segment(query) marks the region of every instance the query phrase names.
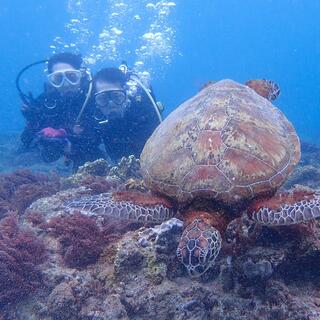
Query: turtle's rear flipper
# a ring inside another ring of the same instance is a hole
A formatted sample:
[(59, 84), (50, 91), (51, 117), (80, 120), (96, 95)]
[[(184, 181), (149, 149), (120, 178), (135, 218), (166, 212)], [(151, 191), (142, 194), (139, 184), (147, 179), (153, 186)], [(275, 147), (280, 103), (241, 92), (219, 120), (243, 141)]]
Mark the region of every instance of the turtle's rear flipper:
[(252, 219), (261, 224), (273, 226), (290, 225), (313, 220), (320, 217), (320, 192), (300, 191), (294, 191), (288, 192), (283, 192), (278, 194), (274, 197), (264, 202), (262, 201), (255, 201), (250, 207), (248, 211), (251, 215)]
[(81, 199), (75, 199), (65, 203), (65, 208), (67, 211), (76, 210), (86, 215), (105, 216), (127, 220), (135, 221), (145, 223), (158, 223), (170, 219), (174, 213), (173, 209), (159, 202), (160, 201), (152, 203), (151, 201), (144, 203), (142, 202), (139, 194), (139, 203), (135, 200), (137, 193), (127, 192), (131, 197), (127, 197), (127, 193), (123, 192), (120, 197), (118, 193), (105, 193)]
[(278, 85), (273, 81), (264, 79), (257, 79), (253, 80), (249, 80), (244, 84), (246, 85), (252, 89), (258, 94), (272, 102), (273, 101), (280, 95), (280, 89)]

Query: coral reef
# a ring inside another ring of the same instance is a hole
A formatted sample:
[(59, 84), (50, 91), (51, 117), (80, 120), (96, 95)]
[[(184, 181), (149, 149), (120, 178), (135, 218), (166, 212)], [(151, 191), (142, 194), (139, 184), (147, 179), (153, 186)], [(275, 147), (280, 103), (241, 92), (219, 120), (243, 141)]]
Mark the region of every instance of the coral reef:
[[(144, 273), (152, 283), (159, 284), (168, 276), (174, 276), (170, 270), (177, 270), (178, 274), (183, 274), (184, 270), (182, 266), (176, 258), (176, 246), (181, 235), (183, 226), (182, 221), (173, 218), (160, 225), (152, 228), (141, 228), (134, 237), (136, 241), (128, 241), (127, 235), (119, 242), (114, 262), (115, 276), (123, 281), (127, 281), (137, 276), (137, 273)], [(132, 235), (128, 234), (129, 240)]]
[(140, 235), (138, 242), (142, 247), (146, 247), (154, 245), (157, 252), (161, 252), (168, 255), (172, 254), (176, 250), (173, 246), (178, 240), (182, 233), (183, 226), (183, 222), (177, 218), (173, 218), (164, 222), (160, 225), (158, 225), (152, 228), (148, 228), (143, 230)]
[[(153, 317), (160, 319), (208, 319), (237, 320), (257, 319), (268, 320), (272, 319), (315, 320), (320, 318), (320, 292), (319, 287), (320, 277), (313, 266), (306, 267), (307, 263), (314, 264), (320, 253), (320, 248), (314, 242), (319, 238), (320, 230), (318, 226), (314, 226), (315, 230), (307, 235), (301, 231), (301, 237), (297, 235), (297, 230), (285, 233), (264, 227), (258, 238), (244, 251), (236, 252), (233, 258), (222, 256), (217, 263), (217, 267), (202, 278), (195, 280), (190, 279), (176, 257), (175, 252), (183, 228), (181, 220), (173, 219), (152, 228), (145, 227), (136, 230), (137, 226), (129, 228), (121, 221), (122, 232), (115, 233), (116, 227), (110, 221), (95, 217), (96, 226), (91, 226), (93, 217), (82, 217), (86, 232), (97, 232), (100, 238), (110, 237), (100, 247), (100, 241), (96, 242), (99, 253), (90, 264), (71, 269), (56, 258), (61, 253), (61, 248), (51, 244), (57, 236), (52, 230), (40, 226), (58, 219), (60, 231), (64, 228), (63, 224), (71, 218), (58, 208), (56, 202), (40, 199), (32, 206), (33, 210), (40, 208), (50, 212), (44, 219), (49, 222), (36, 222), (35, 230), (40, 230), (45, 242), (49, 247), (50, 263), (44, 272), (47, 288), (47, 294), (39, 295), (14, 307), (11, 314), (19, 310), (19, 319), (81, 319), (149, 319)], [(74, 221), (75, 226), (69, 223), (68, 228), (75, 230), (75, 239), (91, 241), (93, 235), (80, 236), (82, 227)], [(301, 276), (297, 282), (297, 274), (292, 271), (304, 260), (305, 271), (299, 269)], [(69, 198), (72, 192), (65, 191), (57, 194), (52, 198)], [(74, 192), (84, 192), (79, 189), (73, 189)], [(284, 277), (286, 271), (290, 272)]]
[[(5, 230), (18, 230), (18, 234), (0, 231), (0, 294), (10, 293), (1, 282), (10, 278), (9, 274), (18, 260), (6, 259), (18, 250), (16, 245), (25, 233), (32, 234), (29, 238), (41, 245), (43, 255), (36, 259), (37, 251), (33, 246), (31, 257), (23, 250), (25, 259), (33, 259), (31, 264), (27, 263), (23, 270), (28, 272), (19, 274), (20, 280), (15, 281), (12, 292), (34, 292), (17, 303), (15, 295), (2, 301), (3, 309), (0, 313), (4, 319), (64, 320), (147, 319), (168, 319), (271, 320), (320, 320), (320, 226), (319, 222), (283, 228), (259, 227), (245, 215), (232, 221), (222, 236), (225, 242), (223, 251), (217, 260), (216, 266), (199, 279), (190, 279), (183, 266), (176, 257), (176, 250), (183, 228), (182, 222), (177, 219), (171, 219), (159, 225), (148, 227), (116, 220), (100, 215), (85, 216), (75, 211), (66, 213), (63, 209), (63, 204), (70, 199), (81, 198), (99, 193), (103, 190), (144, 189), (140, 177), (131, 176), (131, 180), (125, 180), (125, 175), (118, 174), (117, 180), (112, 180), (106, 163), (98, 161), (97, 171), (87, 163), (88, 174), (82, 173), (83, 178), (73, 184), (74, 188), (64, 189), (33, 202), (18, 220), (11, 215), (0, 222), (7, 226)], [(47, 262), (39, 265), (45, 258), (43, 243), (46, 247)], [(312, 148), (308, 152), (314, 155), (319, 151)], [(316, 166), (315, 162), (310, 161), (302, 164)], [(44, 290), (33, 290), (43, 284)], [(7, 269), (3, 261), (11, 264)], [(5, 244), (10, 250), (2, 250)]]
[(300, 162), (293, 172), (288, 180), (283, 187), (286, 189), (290, 189), (293, 185), (298, 184), (305, 185), (310, 187), (314, 189), (320, 189), (320, 148), (319, 146), (303, 142), (301, 145), (301, 158)]
[(102, 193), (117, 189), (119, 189), (122, 184), (124, 189), (134, 189), (142, 191), (147, 191), (141, 179), (139, 159), (136, 159), (133, 155), (126, 158), (124, 156), (116, 166), (111, 167), (106, 160), (102, 159), (87, 163), (80, 167), (77, 173), (67, 178), (62, 179), (62, 188), (65, 189), (73, 187), (84, 186), (91, 189), (94, 194)]
[(107, 161), (103, 159), (97, 159), (96, 161), (90, 162), (85, 163), (83, 166), (80, 166), (75, 175), (75, 176), (80, 175), (89, 175), (100, 176), (104, 176), (108, 175), (109, 172), (111, 167)]
[(112, 177), (108, 176), (104, 177), (98, 176), (87, 176), (81, 181), (80, 185), (84, 186), (92, 191), (92, 194), (98, 194), (108, 192), (120, 188), (121, 184), (121, 180), (116, 177)]
[(16, 302), (20, 299), (29, 294), (42, 284), (41, 273), (38, 266), (45, 261), (46, 255), (45, 247), (42, 241), (37, 238), (34, 233), (29, 230), (24, 229), (19, 226), (17, 218), (13, 215), (10, 215), (0, 221), (0, 307), (3, 307), (10, 302)]
[(269, 261), (265, 260), (255, 263), (251, 259), (249, 260), (243, 264), (243, 268), (244, 274), (247, 280), (251, 282), (262, 281), (264, 281), (271, 277), (273, 272), (271, 263)]
[(298, 166), (294, 171), (285, 185), (286, 188), (289, 189), (296, 184), (300, 184), (298, 185), (304, 184), (314, 189), (316, 189), (320, 188), (320, 166), (308, 165), (298, 165)]
[(252, 261), (250, 258), (242, 264), (243, 272), (238, 279), (241, 284), (245, 287), (254, 287), (254, 292), (257, 296), (265, 294), (265, 289), (268, 281), (271, 277), (273, 273), (273, 268), (271, 262), (267, 260), (263, 260), (256, 262)]
[(140, 171), (140, 161), (133, 155), (128, 156), (130, 157), (123, 157), (118, 164), (110, 169), (109, 175), (118, 177), (123, 181), (125, 181), (130, 178), (134, 178), (141, 179), (142, 177)]
[(92, 162), (88, 162), (83, 165), (84, 166), (80, 166), (77, 172), (69, 177), (63, 179), (63, 184), (65, 188), (72, 187), (84, 184), (86, 183), (85, 181), (89, 179), (90, 177), (92, 181), (94, 177), (103, 177), (107, 176), (110, 170), (110, 166), (106, 160), (102, 159), (99, 159)]

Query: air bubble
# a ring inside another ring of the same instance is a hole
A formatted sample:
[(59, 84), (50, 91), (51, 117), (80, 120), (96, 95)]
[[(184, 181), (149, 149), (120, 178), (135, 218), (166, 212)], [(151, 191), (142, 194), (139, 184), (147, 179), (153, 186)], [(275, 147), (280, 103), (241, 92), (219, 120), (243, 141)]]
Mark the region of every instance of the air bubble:
[[(146, 70), (151, 74), (156, 70), (157, 74), (162, 71), (165, 65), (170, 63), (176, 50), (174, 45), (175, 39), (175, 30), (172, 17), (172, 8), (177, 6), (174, 1), (166, 1), (160, 0), (153, 2), (146, 0), (141, 1), (123, 0), (110, 0), (106, 1), (88, 0), (67, 0), (67, 11), (70, 16), (69, 20), (65, 23), (65, 34), (54, 38), (50, 47), (51, 51), (61, 51), (65, 48), (72, 48), (76, 51), (81, 52), (88, 63), (111, 62), (119, 63), (122, 60), (126, 60), (131, 61), (131, 66), (133, 65), (137, 74)], [(139, 28), (132, 28), (132, 20), (139, 21)], [(101, 29), (97, 31), (97, 25), (102, 25)], [(97, 16), (97, 12), (102, 13)]]

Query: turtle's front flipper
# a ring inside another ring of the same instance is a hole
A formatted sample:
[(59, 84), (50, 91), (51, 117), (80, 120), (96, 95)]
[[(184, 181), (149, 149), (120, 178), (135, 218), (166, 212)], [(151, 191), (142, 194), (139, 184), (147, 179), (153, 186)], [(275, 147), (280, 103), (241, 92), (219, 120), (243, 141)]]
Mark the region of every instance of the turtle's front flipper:
[(68, 211), (73, 210), (77, 210), (86, 215), (109, 216), (115, 218), (141, 222), (144, 223), (158, 223), (169, 219), (174, 215), (174, 210), (170, 203), (164, 199), (145, 193), (129, 191), (127, 192), (105, 193), (81, 199), (75, 199), (65, 203), (65, 209)]
[(320, 193), (307, 190), (294, 189), (293, 191), (279, 193), (274, 197), (265, 201), (261, 200), (254, 201), (249, 208), (248, 212), (254, 220), (261, 224), (273, 226), (290, 225), (312, 220), (320, 217)]
[(213, 264), (220, 251), (222, 241), (221, 236), (219, 231), (202, 220), (200, 219), (194, 219), (185, 229), (181, 237), (177, 251), (177, 256), (180, 262), (184, 264), (190, 276), (196, 277), (201, 275), (207, 271)]

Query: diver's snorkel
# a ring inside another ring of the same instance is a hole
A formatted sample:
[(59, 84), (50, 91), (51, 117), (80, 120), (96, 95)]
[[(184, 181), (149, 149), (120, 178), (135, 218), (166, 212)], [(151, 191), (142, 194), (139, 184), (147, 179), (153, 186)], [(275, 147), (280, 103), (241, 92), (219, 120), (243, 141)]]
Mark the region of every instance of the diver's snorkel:
[(16, 77), (15, 84), (20, 97), (23, 102), (24, 103), (28, 106), (30, 107), (34, 102), (34, 98), (31, 92), (28, 93), (28, 95), (23, 92), (20, 86), (20, 79), (24, 72), (30, 68), (34, 66), (39, 64), (43, 64), (48, 62), (48, 60), (39, 60), (41, 61), (37, 61), (28, 65), (22, 69), (20, 71), (17, 75)]
[(124, 74), (128, 75), (128, 80), (132, 80), (138, 84), (146, 94), (148, 97), (156, 113), (160, 123), (162, 122), (162, 117), (159, 111), (158, 105), (157, 104), (154, 99), (150, 93), (150, 92), (140, 80), (138, 76), (132, 72), (128, 70), (128, 68), (125, 62), (121, 62), (123, 63), (119, 66), (119, 68)]

